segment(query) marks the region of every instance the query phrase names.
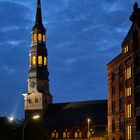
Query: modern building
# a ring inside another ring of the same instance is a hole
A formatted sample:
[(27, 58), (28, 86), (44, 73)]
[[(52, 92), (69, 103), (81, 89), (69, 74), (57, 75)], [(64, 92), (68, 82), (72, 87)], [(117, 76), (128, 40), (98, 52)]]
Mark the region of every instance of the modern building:
[(107, 100), (89, 101), (74, 102), (64, 103), (53, 103), (53, 98), (50, 92), (49, 87), (49, 81), (48, 62), (48, 58), (46, 44), (46, 31), (43, 25), (42, 21), (41, 8), (41, 4), (39, 0), (37, 2), (37, 8), (35, 24), (32, 30), (32, 46), (30, 50), (30, 63), (28, 77), (28, 90), (27, 94), (23, 94), (24, 96), (24, 100), (25, 120), (32, 116), (38, 114), (40, 115), (44, 123), (43, 122), (46, 133), (50, 135), (52, 139), (73, 139), (71, 140), (78, 139), (83, 139), (104, 140), (106, 136), (107, 132)]
[(108, 136), (109, 140), (140, 140), (140, 8), (138, 8), (138, 4), (136, 3), (135, 3), (133, 8), (133, 12), (131, 16), (130, 15), (130, 20), (132, 23), (131, 27), (122, 44), (122, 52), (110, 62), (107, 64), (108, 82)]

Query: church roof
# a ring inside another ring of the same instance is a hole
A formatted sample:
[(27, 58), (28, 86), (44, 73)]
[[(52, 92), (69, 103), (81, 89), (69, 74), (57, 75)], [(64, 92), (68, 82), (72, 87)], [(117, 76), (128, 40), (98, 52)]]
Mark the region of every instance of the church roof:
[(98, 125), (106, 125), (107, 123), (107, 100), (98, 100), (94, 101), (85, 101), (77, 102), (59, 103), (51, 104), (48, 108), (46, 112), (45, 123), (47, 125), (67, 125), (83, 125), (87, 124), (87, 118), (89, 118), (91, 119), (91, 123)]

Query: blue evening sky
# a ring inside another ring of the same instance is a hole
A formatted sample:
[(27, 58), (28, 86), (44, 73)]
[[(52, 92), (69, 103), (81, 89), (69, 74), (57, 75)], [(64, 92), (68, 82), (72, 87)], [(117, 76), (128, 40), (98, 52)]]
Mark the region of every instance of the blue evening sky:
[[(113, 58), (121, 52), (121, 44), (130, 27), (131, 23), (128, 18), (132, 12), (133, 5), (135, 1), (133, 0), (56, 0), (42, 0), (42, 7), (43, 21), (47, 31), (47, 44), (49, 64), (50, 80), (50, 90), (54, 98), (54, 102), (58, 102), (77, 101), (86, 100), (107, 99), (107, 81), (106, 64)], [(23, 100), (22, 93), (27, 92), (27, 84), (29, 64), (29, 52), (31, 45), (31, 30), (34, 24), (36, 7), (36, 0), (0, 0), (0, 115), (16, 115), (16, 117), (23, 117)], [(140, 1), (138, 1), (139, 5)]]

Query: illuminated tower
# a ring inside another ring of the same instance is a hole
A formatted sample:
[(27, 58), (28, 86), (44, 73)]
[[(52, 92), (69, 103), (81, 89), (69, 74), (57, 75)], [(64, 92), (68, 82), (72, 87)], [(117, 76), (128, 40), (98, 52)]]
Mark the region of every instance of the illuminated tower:
[(47, 66), (47, 58), (46, 39), (46, 31), (44, 27), (42, 22), (41, 5), (40, 0), (38, 0), (37, 3), (37, 7), (35, 24), (32, 30), (32, 46), (30, 50), (30, 65), (28, 75), (28, 92), (24, 97), (24, 102), (25, 116), (26, 118), (30, 116), (35, 114), (39, 114), (42, 116), (47, 108), (48, 105), (52, 103), (52, 96), (49, 91), (49, 80), (48, 78), (49, 74)]

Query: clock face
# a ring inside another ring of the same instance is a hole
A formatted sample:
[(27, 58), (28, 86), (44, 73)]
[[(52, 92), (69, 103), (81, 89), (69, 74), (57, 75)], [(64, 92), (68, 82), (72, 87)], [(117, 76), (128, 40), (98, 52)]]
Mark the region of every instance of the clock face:
[(34, 88), (36, 84), (33, 80), (31, 83), (30, 81), (30, 85), (33, 89)]

